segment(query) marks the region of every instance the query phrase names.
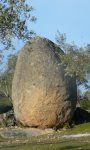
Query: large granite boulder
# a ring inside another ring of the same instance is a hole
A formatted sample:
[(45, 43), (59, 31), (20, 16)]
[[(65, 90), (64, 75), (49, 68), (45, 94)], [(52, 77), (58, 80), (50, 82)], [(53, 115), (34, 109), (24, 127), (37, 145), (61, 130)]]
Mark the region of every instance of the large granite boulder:
[(25, 125), (36, 127), (39, 126), (44, 127), (42, 126), (47, 127), (58, 126), (70, 121), (74, 113), (76, 105), (77, 97), (77, 89), (76, 82), (74, 77), (65, 76), (65, 74), (64, 67), (59, 66), (60, 60), (58, 56), (58, 50), (60, 50), (53, 42), (48, 39), (47, 39), (43, 37), (37, 36), (28, 41), (27, 43), (21, 50), (19, 54), (14, 75), (12, 87), (12, 97), (14, 109), (15, 114), (17, 118), (18, 119)]

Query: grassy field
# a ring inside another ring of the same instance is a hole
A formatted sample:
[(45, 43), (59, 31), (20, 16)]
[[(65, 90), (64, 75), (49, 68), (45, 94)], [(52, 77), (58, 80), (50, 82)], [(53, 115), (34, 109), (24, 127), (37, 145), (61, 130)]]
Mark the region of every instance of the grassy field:
[(64, 131), (63, 130), (63, 129), (52, 134), (50, 134), (39, 136), (35, 137), (37, 136), (27, 138), (19, 139), (5, 139), (1, 137), (0, 138), (0, 149), (3, 150), (63, 150), (68, 149), (72, 150), (73, 148), (73, 150), (80, 149), (90, 149), (90, 137), (86, 137), (72, 138), (60, 138), (60, 136), (64, 135), (68, 135), (82, 133), (90, 133), (90, 122), (87, 123), (83, 124), (81, 124), (76, 126), (72, 129), (68, 129)]
[[(86, 137), (70, 138), (60, 138), (60, 136), (65, 135), (77, 134), (82, 133), (90, 133), (90, 122), (86, 122), (86, 123), (79, 124), (74, 126), (73, 128), (67, 129), (59, 129), (59, 130), (52, 134), (43, 135), (39, 136), (35, 137), (37, 136), (27, 138), (15, 139), (6, 139), (0, 136), (0, 150), (74, 150), (81, 149), (85, 150), (86, 149), (90, 149), (90, 137)], [(6, 100), (6, 101), (3, 100), (2, 102), (0, 99), (0, 109), (1, 107), (3, 111), (6, 111), (6, 107), (7, 108), (13, 107), (12, 106), (10, 102)], [(3, 126), (0, 126), (0, 130), (2, 127)]]
[(60, 140), (59, 142), (59, 140), (52, 142), (53, 141), (49, 141), (45, 143), (46, 142), (34, 143), (36, 142), (29, 144), (31, 143), (27, 144), (17, 144), (17, 147), (16, 145), (8, 146), (10, 147), (4, 146), (3, 148), (1, 147), (0, 149), (3, 150), (7, 150), (5, 149), (9, 150), (13, 150), (11, 149), (16, 150), (68, 150), (66, 149), (70, 150), (74, 150), (81, 149), (85, 150), (86, 149), (90, 149), (90, 143), (87, 142), (90, 140), (89, 138), (89, 140), (85, 140), (85, 137), (82, 141), (82, 139), (74, 140), (75, 139), (64, 140)]

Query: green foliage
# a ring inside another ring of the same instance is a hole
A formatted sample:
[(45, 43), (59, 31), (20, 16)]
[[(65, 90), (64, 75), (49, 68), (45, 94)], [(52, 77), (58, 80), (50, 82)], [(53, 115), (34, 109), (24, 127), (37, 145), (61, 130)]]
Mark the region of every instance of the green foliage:
[(88, 89), (82, 96), (80, 89), (78, 89), (77, 92), (77, 101), (80, 105), (81, 108), (85, 110), (88, 110), (90, 107), (90, 90)]
[(86, 110), (90, 109), (90, 101), (86, 100), (88, 101), (83, 102), (81, 106), (82, 109)]
[(42, 130), (45, 130), (45, 127), (42, 127)]
[(71, 128), (70, 127), (69, 123), (65, 123), (67, 124), (63, 125), (63, 128), (67, 129)]
[(84, 97), (83, 102), (81, 104), (81, 108), (85, 110), (88, 110), (90, 107), (90, 100), (86, 97)]
[(6, 66), (6, 70), (2, 73), (0, 75), (0, 92), (12, 102), (12, 82), (14, 74), (16, 64), (17, 60), (17, 59), (19, 52), (16, 53), (12, 55), (10, 54), (8, 57), (8, 61)]
[(59, 65), (65, 66), (65, 70), (66, 74), (64, 75), (68, 75), (72, 77), (74, 76), (75, 77), (77, 81), (77, 85), (85, 84), (83, 85), (87, 86), (87, 84), (89, 76), (86, 76), (90, 74), (90, 47), (88, 43), (87, 47), (82, 48), (84, 47), (82, 47), (78, 48), (74, 43), (73, 41), (72, 45), (66, 43), (66, 35), (60, 34), (59, 30), (58, 32), (57, 30), (58, 36), (56, 34), (56, 42), (58, 43), (60, 47), (64, 52), (64, 54), (61, 52), (59, 52), (59, 56), (61, 60), (61, 63)]
[(83, 97), (83, 101), (81, 107), (86, 110), (90, 109), (90, 88), (88, 88), (88, 90), (84, 93)]
[(0, 113), (4, 113), (10, 110), (10, 108), (11, 110), (13, 106), (11, 101), (10, 103), (10, 100), (7, 98), (9, 97), (6, 97), (2, 92), (2, 95), (0, 91)]
[[(13, 49), (15, 49), (15, 47), (12, 43), (12, 39), (14, 38), (18, 38), (18, 40), (23, 40), (24, 42), (28, 40), (32, 35), (35, 35), (35, 32), (32, 30), (29, 31), (27, 25), (26, 26), (27, 21), (34, 22), (36, 22), (36, 20), (35, 16), (32, 16), (31, 18), (30, 12), (35, 10), (34, 7), (30, 6), (27, 4), (25, 4), (25, 0), (1, 0), (0, 3), (0, 43), (4, 45), (4, 49), (8, 49), (7, 50), (11, 47)], [(0, 57), (4, 57), (2, 55), (3, 50), (0, 50)]]
[(10, 121), (11, 120), (7, 120), (3, 119), (3, 120), (6, 125), (7, 127), (7, 125)]
[(19, 127), (23, 128), (27, 127), (23, 124), (18, 120), (17, 119), (16, 123)]
[(76, 125), (72, 123), (71, 125), (67, 122), (64, 126), (63, 124), (63, 129), (69, 129), (74, 127)]
[(25, 128), (26, 126), (22, 124), (20, 126), (21, 128)]
[(57, 131), (57, 127), (55, 126), (53, 126), (53, 130)]
[(71, 124), (70, 128), (71, 127), (72, 129), (75, 125), (76, 124)]
[(84, 93), (83, 97), (88, 99), (89, 101), (90, 99), (90, 88), (88, 88), (88, 90)]

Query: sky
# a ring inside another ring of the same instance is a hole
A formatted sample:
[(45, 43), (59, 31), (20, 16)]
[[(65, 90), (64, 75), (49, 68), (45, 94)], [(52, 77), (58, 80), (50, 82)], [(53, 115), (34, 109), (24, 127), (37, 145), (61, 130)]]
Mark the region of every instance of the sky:
[[(37, 19), (36, 23), (33, 23), (28, 21), (27, 23), (28, 29), (33, 30), (35, 31), (37, 35), (47, 38), (55, 43), (56, 43), (55, 36), (55, 35), (59, 35), (57, 34), (57, 30), (62, 34), (66, 33), (66, 38), (67, 38), (66, 42), (70, 44), (74, 41), (77, 46), (79, 47), (84, 45), (84, 42), (86, 46), (89, 42), (90, 44), (90, 0), (31, 0), (26, 0), (26, 2), (29, 6), (33, 6), (35, 10), (30, 13), (32, 15), (30, 16), (35, 16)], [(16, 48), (15, 52), (11, 50), (7, 51), (4, 52), (4, 56), (5, 56), (3, 60), (4, 62), (3, 69), (5, 66), (6, 61), (7, 63), (7, 55), (16, 53), (19, 50), (26, 44), (20, 41), (16, 40), (12, 42), (15, 44)], [(82, 91), (84, 91), (84, 88), (82, 88)]]

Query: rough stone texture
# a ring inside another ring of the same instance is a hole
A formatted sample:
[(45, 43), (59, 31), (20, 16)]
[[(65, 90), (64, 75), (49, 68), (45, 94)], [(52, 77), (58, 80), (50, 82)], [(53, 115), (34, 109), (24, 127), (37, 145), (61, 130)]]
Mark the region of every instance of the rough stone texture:
[[(64, 67), (59, 66), (60, 60), (58, 56), (58, 52), (59, 48), (56, 48), (55, 44), (49, 40), (45, 38), (37, 36), (37, 37), (31, 39), (21, 50), (19, 54), (17, 62), (13, 81), (12, 88), (12, 97), (14, 109), (15, 114), (17, 118), (18, 119), (25, 125), (36, 127), (36, 126), (47, 127), (57, 126), (61, 125), (66, 122), (71, 120), (75, 110), (77, 98), (77, 88), (75, 79), (68, 76), (65, 76)], [(31, 52), (29, 51), (34, 50)]]
[(14, 109), (9, 110), (8, 112), (0, 114), (0, 122), (4, 127), (15, 126), (16, 125), (16, 121), (14, 113)]
[(5, 138), (12, 139), (22, 138), (27, 137), (36, 136), (50, 133), (54, 133), (54, 130), (52, 129), (47, 129), (43, 130), (34, 128), (29, 128), (31, 129), (14, 129), (8, 130), (4, 132), (1, 133), (1, 136)]

